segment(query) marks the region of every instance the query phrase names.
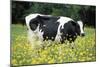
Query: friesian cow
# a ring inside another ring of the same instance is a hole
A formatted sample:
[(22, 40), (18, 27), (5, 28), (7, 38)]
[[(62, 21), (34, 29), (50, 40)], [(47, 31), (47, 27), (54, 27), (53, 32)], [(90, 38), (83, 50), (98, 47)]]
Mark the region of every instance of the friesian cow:
[(77, 21), (77, 22), (72, 19), (67, 17), (59, 16), (45, 15), (39, 14), (35, 13), (37, 14), (31, 14), (25, 17), (26, 23), (28, 30), (28, 36), (30, 43), (34, 45), (33, 42), (34, 42), (33, 39), (37, 38), (42, 41), (49, 40), (55, 41), (59, 42), (64, 43), (65, 40), (67, 40), (71, 43), (74, 42), (78, 35), (80, 36), (84, 36), (85, 35), (84, 32), (84, 26), (82, 22), (83, 21)]

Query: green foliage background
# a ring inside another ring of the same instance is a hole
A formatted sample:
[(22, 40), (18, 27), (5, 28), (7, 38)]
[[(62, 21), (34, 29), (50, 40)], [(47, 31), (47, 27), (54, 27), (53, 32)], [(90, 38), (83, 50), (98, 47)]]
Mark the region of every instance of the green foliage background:
[(26, 2), (12, 1), (12, 23), (15, 24), (19, 24), (17, 23), (24, 24), (25, 24), (25, 19), (24, 21), (25, 16), (26, 16), (32, 13), (37, 13), (46, 14), (58, 16), (66, 16), (71, 18), (77, 21), (77, 20), (81, 20), (85, 23), (83, 24), (88, 24), (86, 25), (91, 26), (95, 27), (95, 23), (96, 23), (95, 19), (95, 15), (96, 11), (95, 12), (96, 7), (94, 6), (81, 5), (77, 5), (71, 4), (73, 5), (63, 4), (57, 4), (51, 3), (53, 4), (49, 3), (45, 3), (33, 2)]

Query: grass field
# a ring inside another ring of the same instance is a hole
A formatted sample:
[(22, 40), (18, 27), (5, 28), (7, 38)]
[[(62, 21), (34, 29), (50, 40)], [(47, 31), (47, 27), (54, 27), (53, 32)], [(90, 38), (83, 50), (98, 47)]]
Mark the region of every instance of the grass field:
[(96, 42), (95, 35), (95, 30), (96, 29), (87, 27), (85, 28), (86, 36), (82, 38), (83, 37), (78, 37), (76, 41), (75, 42), (75, 47), (73, 50), (68, 42), (67, 42), (64, 44), (63, 44), (51, 43), (53, 44), (49, 47), (45, 47), (45, 49), (40, 49), (34, 50), (28, 42), (27, 39), (27, 31), (26, 26), (16, 25), (11, 25), (11, 64), (14, 65), (28, 65), (41, 64), (45, 64), (60, 63), (76, 62), (92, 61), (96, 61), (96, 45), (95, 40)]

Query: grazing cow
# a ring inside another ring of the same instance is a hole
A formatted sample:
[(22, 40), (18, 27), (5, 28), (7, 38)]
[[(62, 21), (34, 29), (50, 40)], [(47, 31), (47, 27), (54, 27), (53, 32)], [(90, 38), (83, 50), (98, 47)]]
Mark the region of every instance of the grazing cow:
[(33, 39), (35, 39), (35, 37), (39, 39), (41, 41), (50, 40), (59, 42), (64, 43), (65, 40), (67, 40), (71, 43), (74, 42), (78, 35), (84, 36), (85, 35), (84, 32), (84, 28), (83, 30), (84, 25), (83, 25), (82, 21), (78, 21), (76, 22), (72, 19), (67, 17), (59, 16), (44, 15), (40, 14), (31, 14), (27, 16), (26, 15), (25, 21), (26, 19), (26, 23), (28, 30), (28, 37), (31, 44), (33, 44)]

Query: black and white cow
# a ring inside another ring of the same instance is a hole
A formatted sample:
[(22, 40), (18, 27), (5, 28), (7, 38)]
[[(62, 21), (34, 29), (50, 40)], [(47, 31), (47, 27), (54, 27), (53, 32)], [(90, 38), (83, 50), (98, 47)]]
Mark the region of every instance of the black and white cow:
[(85, 35), (84, 32), (83, 26), (84, 28), (82, 21), (77, 21), (77, 22), (70, 18), (61, 16), (53, 16), (49, 15), (35, 14), (31, 14), (27, 16), (26, 15), (25, 21), (26, 19), (26, 24), (28, 28), (28, 37), (31, 44), (33, 44), (33, 39), (35, 39), (35, 37), (39, 37), (37, 38), (42, 41), (49, 40), (55, 41), (59, 42), (64, 43), (65, 40), (67, 40), (71, 43), (72, 42), (74, 42), (78, 35), (84, 36)]

